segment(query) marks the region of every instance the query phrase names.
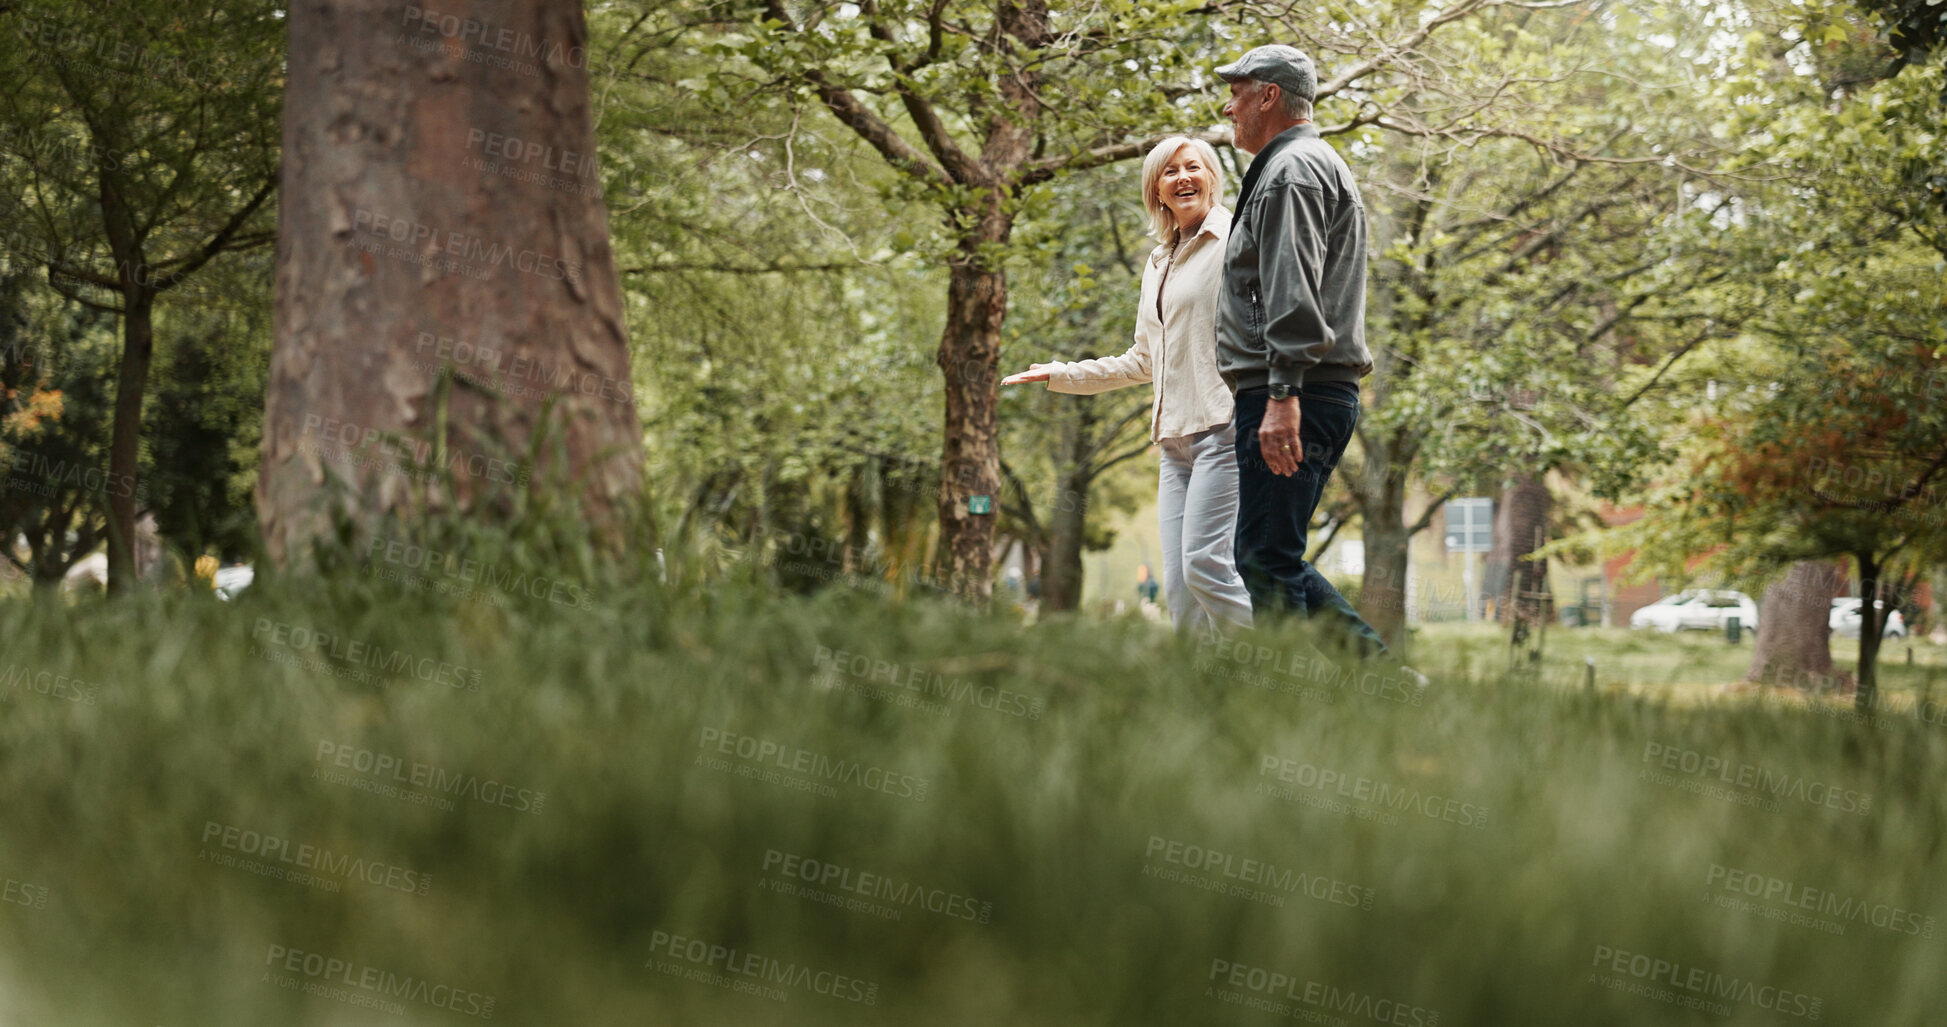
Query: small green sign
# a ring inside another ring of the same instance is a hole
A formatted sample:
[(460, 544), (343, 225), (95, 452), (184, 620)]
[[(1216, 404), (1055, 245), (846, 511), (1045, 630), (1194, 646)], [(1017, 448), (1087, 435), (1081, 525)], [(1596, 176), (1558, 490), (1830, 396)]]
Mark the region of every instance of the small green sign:
[(968, 500), (968, 509), (970, 514), (983, 515), (992, 513), (992, 497), (987, 495), (971, 495)]

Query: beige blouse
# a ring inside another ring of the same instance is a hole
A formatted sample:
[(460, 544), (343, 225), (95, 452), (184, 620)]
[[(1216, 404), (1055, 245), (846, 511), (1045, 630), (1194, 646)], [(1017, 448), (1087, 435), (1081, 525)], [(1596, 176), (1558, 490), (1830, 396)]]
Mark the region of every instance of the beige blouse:
[(1122, 355), (1055, 364), (1049, 368), (1048, 389), (1059, 393), (1090, 394), (1151, 382), (1154, 395), (1150, 434), (1152, 441), (1181, 437), (1229, 424), (1232, 413), (1232, 395), (1216, 369), (1215, 329), (1225, 248), (1233, 216), (1227, 208), (1216, 204), (1206, 216), (1196, 236), (1175, 246), (1158, 245), (1146, 261), (1133, 345)]

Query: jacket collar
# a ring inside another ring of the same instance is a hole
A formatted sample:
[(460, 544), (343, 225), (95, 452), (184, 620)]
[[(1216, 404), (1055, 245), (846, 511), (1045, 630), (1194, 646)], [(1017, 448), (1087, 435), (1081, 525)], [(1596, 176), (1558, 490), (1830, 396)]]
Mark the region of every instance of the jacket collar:
[(1308, 122), (1291, 127), (1279, 134), (1256, 155), (1246, 173), (1237, 203), (1237, 210), (1243, 211), (1254, 188), (1264, 169), (1276, 154), (1300, 139), (1320, 137), (1315, 124)]
[[(1221, 245), (1226, 243), (1232, 226), (1232, 212), (1221, 203), (1216, 203), (1206, 215), (1194, 239), (1211, 238)], [(1172, 247), (1166, 242), (1157, 246), (1152, 252), (1151, 261), (1159, 266), (1168, 255)]]
[(1199, 229), (1198, 237), (1209, 236), (1220, 242), (1227, 241), (1231, 225), (1232, 216), (1231, 211), (1217, 202), (1206, 215)]

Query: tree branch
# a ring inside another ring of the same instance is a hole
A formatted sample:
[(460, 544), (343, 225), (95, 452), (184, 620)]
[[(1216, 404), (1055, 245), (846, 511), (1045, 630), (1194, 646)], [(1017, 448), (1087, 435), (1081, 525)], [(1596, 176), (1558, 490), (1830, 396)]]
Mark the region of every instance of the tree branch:
[(1150, 443), (1146, 441), (1096, 465), (1090, 477), (1091, 481), (1110, 468), (1120, 463), (1141, 455), (1150, 448)]
[[(1486, 228), (1496, 223), (1504, 223), (1518, 217), (1529, 208), (1553, 195), (1590, 165), (1586, 162), (1577, 161), (1570, 164), (1566, 171), (1541, 189), (1528, 195), (1504, 212), (1493, 212), (1483, 217), (1448, 228), (1449, 233), (1456, 236)], [(1605, 152), (1616, 142), (1633, 129), (1633, 125), (1626, 124), (1595, 149), (1598, 154)], [(1476, 236), (1469, 234), (1465, 238), (1470, 241)]]
[(1358, 80), (1393, 62), (1398, 52), (1417, 47), (1442, 26), (1464, 18), (1485, 7), (1501, 6), (1500, 0), (1464, 0), (1460, 4), (1434, 18), (1399, 42), (1392, 44), (1382, 43), (1379, 53), (1326, 83), (1320, 84), (1315, 94), (1314, 104), (1342, 91)]
[(1432, 502), (1422, 514), (1407, 530), (1405, 534), (1409, 538), (1428, 528), (1435, 513), (1443, 509), (1445, 503), (1456, 494), (1457, 489), (1450, 489)]
[(1469, 141), (1476, 141), (1480, 138), (1508, 138), (1523, 141), (1541, 150), (1558, 155), (1564, 160), (1622, 166), (1661, 164), (1712, 181), (1725, 177), (1725, 173), (1696, 168), (1676, 159), (1675, 154), (1633, 158), (1600, 156), (1580, 152), (1520, 130), (1487, 126), (1472, 126), (1462, 129), (1440, 129), (1411, 126), (1383, 118), (1375, 122), (1387, 130), (1410, 136), (1424, 138), (1447, 138), (1462, 141), (1461, 136), (1469, 137)]
[(1177, 134), (1209, 143), (1214, 146), (1233, 146), (1230, 130), (1188, 133), (1159, 133), (1138, 141), (1107, 144), (1053, 158), (1047, 158), (1029, 163), (1017, 177), (1018, 184), (1027, 185), (1046, 181), (1061, 173), (1083, 170), (1142, 156), (1164, 139)]
[(172, 270), (167, 280), (154, 285), (155, 291), (162, 292), (174, 287), (203, 266), (217, 254), (230, 247), (236, 240), (237, 233), (276, 189), (279, 172), (274, 170), (249, 201), (196, 252), (157, 267), (169, 266), (181, 261), (181, 267)]
[(1619, 308), (1585, 333), (1584, 342), (1596, 342), (1637, 309), (1653, 297), (1655, 293), (1647, 292), (1636, 297), (1626, 305)]
[(55, 275), (74, 283), (90, 285), (105, 289), (119, 291), (122, 285), (118, 279), (100, 274), (62, 261), (49, 261), (48, 266), (51, 286)]
[[(910, 143), (886, 122), (875, 114), (847, 90), (833, 84), (819, 68), (809, 68), (802, 73), (803, 79), (814, 87), (821, 101), (834, 116), (880, 153), (893, 167), (929, 184), (945, 188), (956, 183), (954, 177)], [(781, 0), (766, 0), (767, 14), (795, 33), (801, 31), (785, 9)]]
[(1329, 531), (1307, 559), (1306, 561), (1315, 565), (1332, 544), (1341, 530), (1348, 522), (1350, 518), (1334, 518)]
[[(1146, 414), (1150, 408), (1149, 402), (1126, 411), (1114, 425), (1100, 435), (1100, 443), (1088, 447), (1087, 455), (1083, 458), (1085, 462), (1092, 458), (1095, 454), (1112, 447), (1125, 429), (1138, 418)], [(1100, 467), (1090, 474), (1091, 479), (1100, 471)], [(1149, 444), (1145, 440), (1144, 447)]]
[[(959, 146), (930, 102), (915, 89), (912, 73), (932, 62), (930, 56), (909, 62), (900, 60), (889, 52), (886, 58), (893, 72), (895, 91), (928, 148), (954, 179), (963, 184), (979, 182), (986, 177), (985, 170)], [(883, 43), (897, 45), (897, 41), (881, 16), (876, 0), (861, 0), (860, 11), (866, 20), (869, 34)], [(940, 30), (937, 18), (941, 5), (935, 3), (930, 47), (936, 53), (940, 40)]]
[(1036, 544), (1046, 537), (1046, 532), (1035, 515), (1028, 497), (1030, 493), (1007, 461), (1003, 458), (1000, 462), (1000, 471), (1004, 481), (1014, 489), (1017, 495), (1021, 497), (1021, 504), (1017, 506), (1003, 502), (1003, 509), (1026, 523)]
[(50, 288), (63, 297), (94, 310), (117, 314), (125, 313), (124, 308), (119, 303), (98, 301), (68, 287), (63, 281), (93, 285), (119, 294), (118, 287), (98, 285), (92, 276), (72, 275), (50, 263), (47, 267), (47, 280)]
[(672, 262), (620, 269), (621, 274), (645, 274), (695, 272), (749, 275), (844, 272), (858, 269), (864, 265), (853, 263), (781, 264), (769, 266), (754, 266), (717, 263)]

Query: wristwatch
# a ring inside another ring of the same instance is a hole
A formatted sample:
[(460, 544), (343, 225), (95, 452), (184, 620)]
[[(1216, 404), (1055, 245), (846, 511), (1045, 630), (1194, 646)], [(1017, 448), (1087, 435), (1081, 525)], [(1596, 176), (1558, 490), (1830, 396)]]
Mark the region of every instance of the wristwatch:
[(1293, 386), (1283, 383), (1275, 383), (1268, 386), (1268, 399), (1275, 401), (1287, 400), (1296, 394)]

